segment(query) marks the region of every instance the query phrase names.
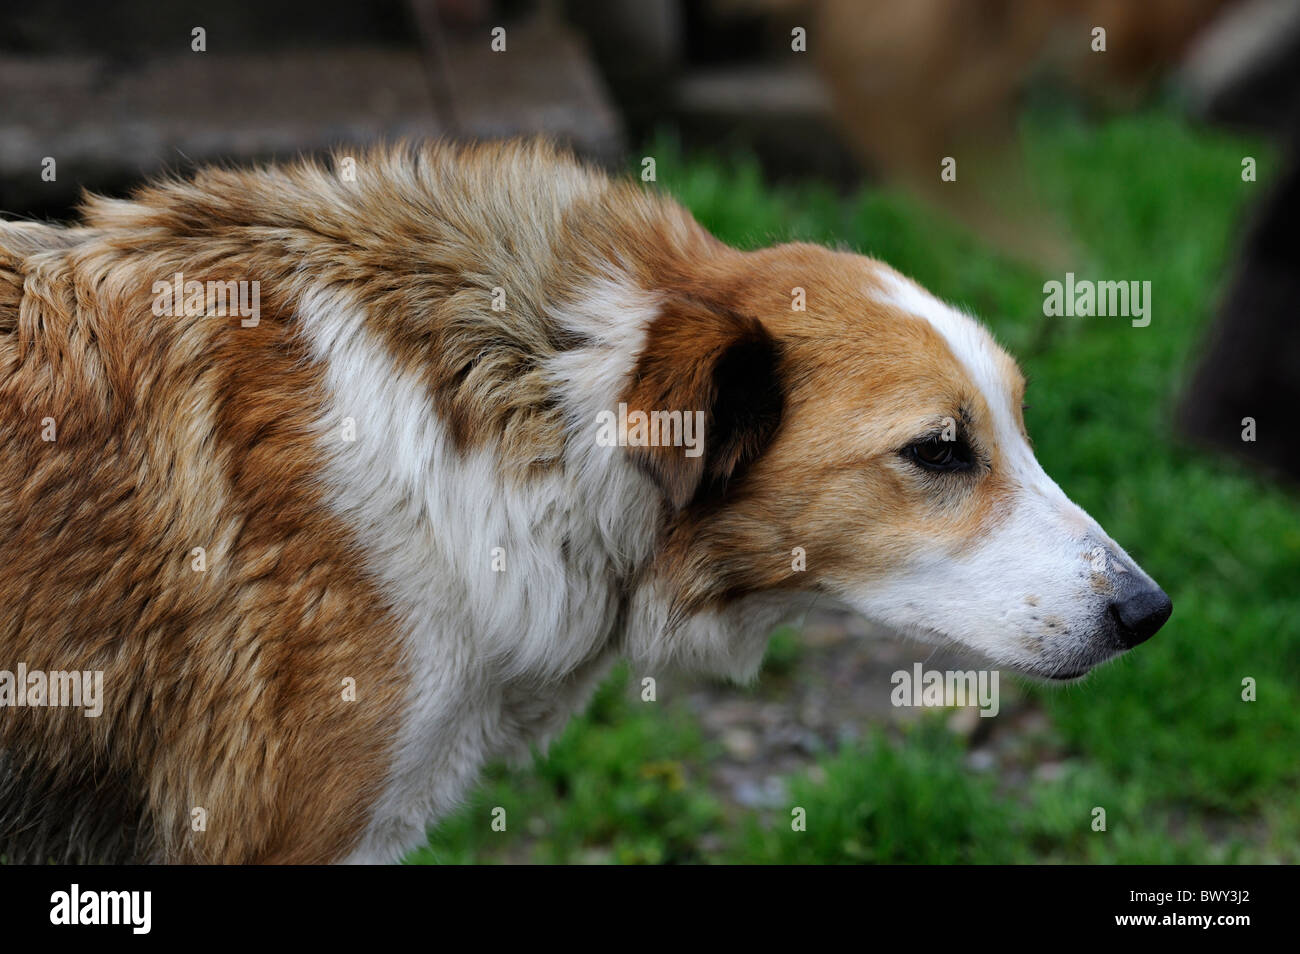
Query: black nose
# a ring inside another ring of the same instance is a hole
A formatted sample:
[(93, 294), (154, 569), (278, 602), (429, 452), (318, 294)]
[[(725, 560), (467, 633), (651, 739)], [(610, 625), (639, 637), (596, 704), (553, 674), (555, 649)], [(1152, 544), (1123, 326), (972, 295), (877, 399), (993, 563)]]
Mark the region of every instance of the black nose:
[(1108, 605), (1108, 613), (1114, 621), (1117, 638), (1126, 649), (1144, 642), (1156, 633), (1170, 617), (1173, 603), (1160, 587), (1145, 587), (1123, 595)]

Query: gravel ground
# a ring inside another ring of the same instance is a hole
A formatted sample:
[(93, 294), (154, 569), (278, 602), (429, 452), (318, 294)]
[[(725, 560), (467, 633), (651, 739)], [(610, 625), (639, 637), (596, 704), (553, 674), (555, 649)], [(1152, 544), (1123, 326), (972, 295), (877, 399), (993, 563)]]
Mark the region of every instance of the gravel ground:
[[(766, 671), (753, 687), (694, 680), (661, 691), (661, 699), (684, 697), (708, 740), (717, 743), (724, 755), (710, 762), (710, 787), (722, 803), (749, 810), (784, 806), (786, 776), (811, 769), (815, 776), (817, 759), (857, 739), (874, 727), (899, 728), (919, 718), (925, 709), (892, 705), (892, 674), (921, 662), (927, 670), (970, 670), (979, 665), (954, 652), (890, 636), (851, 615), (831, 610), (812, 614), (801, 627), (800, 649), (793, 664)], [(969, 741), (968, 765), (975, 771), (997, 772), (1000, 787), (1013, 789), (1031, 775), (1048, 778), (1061, 772), (1065, 756), (1040, 705), (1005, 672), (999, 678), (1000, 709), (996, 717), (980, 717), (977, 707), (951, 708), (946, 724)]]

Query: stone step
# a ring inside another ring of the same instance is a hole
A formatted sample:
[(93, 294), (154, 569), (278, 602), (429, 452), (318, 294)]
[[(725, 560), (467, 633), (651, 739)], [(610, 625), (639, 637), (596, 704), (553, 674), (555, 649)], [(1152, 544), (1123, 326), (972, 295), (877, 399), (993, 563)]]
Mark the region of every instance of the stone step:
[[(507, 52), (493, 53), (488, 32), (444, 38), (450, 105), (436, 106), (428, 63), (417, 48), (304, 49), (275, 54), (183, 53), (128, 63), (87, 57), (0, 56), (0, 85), (5, 103), (0, 115), (0, 211), (12, 214), (64, 214), (82, 189), (115, 192), (163, 170), (184, 170), (198, 163), (292, 157), (341, 144), (443, 136), (493, 138), (544, 132), (603, 163), (616, 162), (623, 148), (620, 120), (579, 38), (561, 26), (544, 21), (507, 26)], [(55, 159), (55, 180), (42, 180), (44, 158)]]

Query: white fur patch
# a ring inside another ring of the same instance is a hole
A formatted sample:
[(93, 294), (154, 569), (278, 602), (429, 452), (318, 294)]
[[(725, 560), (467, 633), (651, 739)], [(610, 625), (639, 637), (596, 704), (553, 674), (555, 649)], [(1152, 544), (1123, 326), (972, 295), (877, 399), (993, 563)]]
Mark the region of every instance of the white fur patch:
[(953, 355), (964, 368), (982, 394), (993, 416), (998, 443), (1010, 453), (1013, 466), (1024, 467), (1027, 458), (1032, 459), (1028, 446), (1021, 435), (1015, 420), (1009, 381), (1003, 375), (997, 357), (997, 346), (990, 333), (974, 319), (938, 299), (921, 287), (890, 270), (881, 270), (880, 277), (886, 286), (890, 302), (904, 311), (925, 319), (946, 341)]
[[(506, 483), (491, 447), (462, 453), (453, 446), (424, 383), (401, 371), (382, 340), (366, 328), (364, 311), (339, 291), (316, 289), (303, 296), (300, 313), (302, 332), (325, 373), (330, 408), (319, 424), (319, 445), (329, 460), (323, 476), (334, 511), (356, 530), (369, 566), (402, 619), (410, 683), (405, 725), (395, 742), (389, 782), (352, 862), (391, 861), (423, 840), (428, 825), (454, 808), (487, 760), (527, 753), (528, 744), (546, 739), (581, 705), (608, 664), (629, 573), (648, 553), (658, 505), (625, 458), (595, 444), (595, 412), (620, 390), (654, 305), (610, 285), (603, 285), (566, 319), (596, 343), (556, 361), (555, 378), (564, 384), (573, 431), (564, 469), (520, 485)], [(355, 442), (341, 438), (345, 418), (355, 421)]]

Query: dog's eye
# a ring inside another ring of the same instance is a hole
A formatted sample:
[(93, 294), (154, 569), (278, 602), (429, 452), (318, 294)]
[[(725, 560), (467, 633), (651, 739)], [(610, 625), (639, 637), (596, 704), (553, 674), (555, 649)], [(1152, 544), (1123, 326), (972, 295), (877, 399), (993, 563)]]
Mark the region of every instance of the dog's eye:
[(973, 456), (969, 446), (962, 440), (944, 440), (938, 435), (908, 445), (903, 454), (922, 468), (933, 471), (957, 471), (969, 469), (973, 462)]

